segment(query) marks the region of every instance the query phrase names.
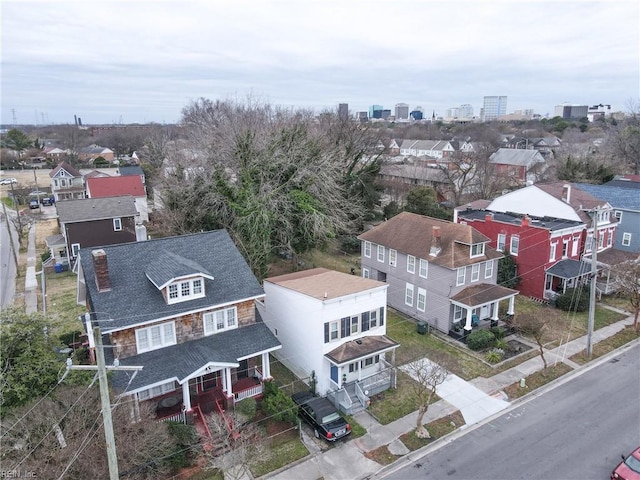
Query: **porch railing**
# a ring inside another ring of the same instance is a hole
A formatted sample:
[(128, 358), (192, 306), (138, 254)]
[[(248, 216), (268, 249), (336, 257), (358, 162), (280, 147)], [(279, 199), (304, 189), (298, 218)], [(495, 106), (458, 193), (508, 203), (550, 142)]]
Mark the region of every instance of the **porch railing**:
[(357, 387), (363, 390), (373, 390), (377, 387), (381, 387), (390, 384), (391, 380), (391, 374), (390, 369), (386, 369), (375, 374), (361, 380), (356, 383)]
[(232, 419), (225, 414), (225, 411), (222, 406), (221, 399), (216, 399), (215, 403), (217, 412), (223, 417), (224, 423), (230, 435), (233, 436), (234, 434), (233, 422)]
[(357, 381), (355, 384), (355, 388), (356, 394), (362, 406), (366, 408), (369, 406), (370, 402), (370, 398), (366, 395), (364, 393)]
[(197, 414), (198, 416), (202, 421), (204, 428), (209, 440), (213, 440), (213, 437), (210, 432), (206, 418), (202, 412), (198, 404), (193, 409)]
[(181, 412), (164, 417), (158, 419), (158, 421), (162, 421), (167, 422), (171, 421), (186, 424), (186, 418), (185, 413), (186, 412), (182, 411)]
[(263, 373), (256, 367), (254, 367), (254, 376), (260, 380), (262, 383), (263, 379)]
[(235, 399), (238, 401), (251, 397), (254, 397), (262, 394), (263, 388), (262, 383), (255, 386), (238, 392), (234, 392)]

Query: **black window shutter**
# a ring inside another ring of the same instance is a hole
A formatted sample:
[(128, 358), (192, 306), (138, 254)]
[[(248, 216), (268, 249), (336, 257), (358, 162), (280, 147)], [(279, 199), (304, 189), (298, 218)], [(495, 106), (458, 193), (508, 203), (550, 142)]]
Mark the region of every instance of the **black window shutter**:
[(384, 311), (385, 311), (384, 307), (381, 307), (379, 311), (379, 325), (382, 326), (384, 325)]
[(369, 329), (369, 324), (370, 314), (368, 311), (362, 313), (362, 331), (368, 331)]
[(327, 321), (324, 325), (324, 343), (329, 343), (329, 324)]
[(344, 338), (350, 336), (350, 317), (346, 317), (341, 319), (341, 338)]

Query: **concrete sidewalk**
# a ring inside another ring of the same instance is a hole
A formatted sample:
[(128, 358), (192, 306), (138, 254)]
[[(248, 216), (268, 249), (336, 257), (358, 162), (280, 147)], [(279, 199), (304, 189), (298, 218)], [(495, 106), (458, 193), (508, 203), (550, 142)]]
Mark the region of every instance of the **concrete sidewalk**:
[[(340, 443), (326, 451), (316, 451), (309, 456), (293, 465), (267, 475), (262, 478), (280, 480), (316, 479), (333, 480), (347, 480), (367, 478), (379, 471), (382, 466), (366, 457), (365, 453), (386, 445), (390, 452), (396, 455), (404, 455), (410, 452), (398, 438), (416, 427), (418, 413), (414, 412), (386, 425), (379, 424), (366, 410), (353, 416), (367, 430), (367, 434), (359, 438)], [(506, 399), (502, 390), (507, 386), (516, 383), (543, 368), (543, 361), (537, 356), (517, 366), (488, 378), (476, 378), (468, 383), (455, 375), (450, 375), (437, 391), (441, 400), (430, 406), (422, 422), (426, 424), (460, 410), (466, 422), (465, 428), (483, 421), (511, 405)], [(584, 336), (544, 352), (549, 366), (561, 361), (575, 370), (583, 367), (567, 359), (586, 348), (587, 338)], [(592, 344), (594, 345), (633, 324), (633, 315), (621, 321), (594, 331), (592, 335)]]
[(27, 267), (25, 277), (25, 289), (24, 293), (25, 303), (25, 310), (27, 314), (29, 314), (37, 312), (38, 306), (38, 284), (36, 272), (36, 243), (35, 239), (36, 235), (36, 227), (34, 223), (29, 230), (28, 236), (27, 255)]

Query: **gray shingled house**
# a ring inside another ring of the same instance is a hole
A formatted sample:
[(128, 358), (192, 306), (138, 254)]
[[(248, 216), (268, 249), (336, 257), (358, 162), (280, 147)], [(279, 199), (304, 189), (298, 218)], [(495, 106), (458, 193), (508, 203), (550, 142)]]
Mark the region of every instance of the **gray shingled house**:
[(262, 288), (225, 230), (218, 230), (204, 233), (157, 239), (127, 244), (81, 249), (79, 254), (78, 303), (86, 305), (88, 312), (85, 316), (88, 333), (96, 326), (100, 327), (105, 345), (111, 346), (104, 351), (108, 361), (118, 360), (120, 365), (143, 366), (134, 378), (125, 372), (114, 372), (112, 386), (117, 393), (130, 397), (135, 407), (141, 402), (152, 402), (158, 417), (185, 420), (185, 414), (227, 409), (236, 401), (261, 395), (263, 380), (270, 378), (269, 353), (282, 347), (280, 343), (261, 320), (255, 309), (255, 301), (265, 299)]
[(389, 283), (387, 297), (389, 306), (446, 333), (459, 330), (468, 332), (475, 328), (493, 324), (497, 325), (500, 318), (500, 303), (505, 302), (505, 313), (511, 316), (514, 312), (514, 300), (519, 291), (496, 285), (498, 261), (504, 255), (488, 245), (490, 239), (470, 226), (406, 212), (402, 212), (359, 236), (362, 243), (361, 264), (362, 276)]

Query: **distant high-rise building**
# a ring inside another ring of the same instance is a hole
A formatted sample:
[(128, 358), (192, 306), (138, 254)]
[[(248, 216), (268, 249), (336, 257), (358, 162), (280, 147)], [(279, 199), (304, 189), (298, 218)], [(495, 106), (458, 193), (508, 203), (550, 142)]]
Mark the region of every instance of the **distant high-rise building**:
[(389, 109), (385, 109), (381, 111), (380, 119), (381, 118), (387, 121), (391, 116), (391, 110)]
[(368, 121), (368, 113), (365, 111), (361, 111), (356, 113), (356, 118), (362, 123), (364, 123)]
[(484, 96), (483, 107), (483, 121), (489, 121), (496, 120), (500, 116), (506, 114), (507, 106), (507, 96)]
[(588, 116), (588, 105), (576, 105), (564, 104), (562, 105), (555, 106), (554, 116), (558, 116), (564, 119), (580, 119), (584, 118)]
[(375, 118), (379, 119), (383, 117), (382, 116), (383, 106), (379, 105), (371, 105), (369, 111), (369, 119), (373, 119)]
[(344, 119), (348, 119), (349, 115), (349, 111), (348, 104), (346, 103), (340, 103), (338, 106), (338, 114), (339, 118)]
[(456, 118), (460, 116), (460, 109), (457, 107), (454, 107), (447, 109), (445, 115), (449, 118)]
[(460, 117), (467, 118), (472, 118), (473, 116), (473, 106), (470, 104), (463, 104), (462, 106), (461, 104), (459, 111)]
[(396, 120), (407, 120), (409, 117), (409, 105), (405, 103), (399, 103), (395, 105), (395, 116)]
[(597, 105), (593, 105), (588, 108), (587, 118), (591, 122), (604, 118), (612, 113), (611, 106), (610, 104), (599, 104)]
[(416, 107), (416, 109), (410, 112), (410, 117), (414, 120), (422, 120), (423, 118), (423, 113), (421, 109), (419, 110), (417, 109), (421, 107)]

